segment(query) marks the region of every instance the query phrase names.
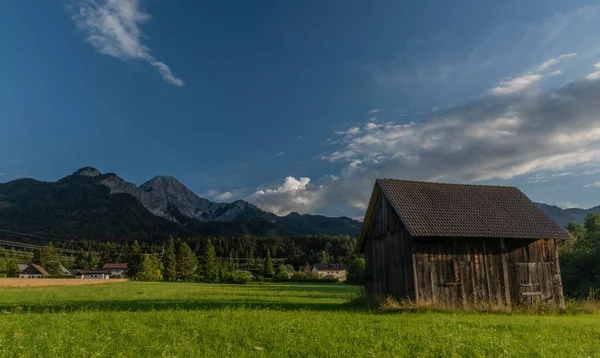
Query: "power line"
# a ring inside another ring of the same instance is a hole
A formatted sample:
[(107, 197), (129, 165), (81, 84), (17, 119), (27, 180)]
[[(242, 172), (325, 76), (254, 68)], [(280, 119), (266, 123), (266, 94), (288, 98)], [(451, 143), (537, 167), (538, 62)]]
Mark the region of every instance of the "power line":
[[(40, 249), (44, 248), (44, 246), (31, 244), (14, 242), (0, 239), (0, 245), (9, 245), (11, 246), (24, 248), (31, 249)], [(75, 254), (79, 253), (79, 250), (75, 250), (58, 248), (54, 248), (55, 251), (59, 251), (68, 253)], [(99, 252), (93, 251), (87, 251), (81, 250), (81, 251), (94, 254), (99, 254)]]

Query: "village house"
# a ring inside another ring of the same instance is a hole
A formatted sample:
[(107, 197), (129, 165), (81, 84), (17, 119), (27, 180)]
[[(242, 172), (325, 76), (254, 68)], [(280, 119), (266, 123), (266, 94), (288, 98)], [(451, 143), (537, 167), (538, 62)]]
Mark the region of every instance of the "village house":
[(109, 279), (110, 277), (110, 273), (108, 270), (100, 269), (91, 269), (89, 270), (81, 270), (77, 271), (76, 275), (80, 278), (83, 279)]
[(328, 264), (316, 263), (318, 264), (313, 265), (311, 272), (317, 274), (319, 278), (324, 278), (328, 277), (337, 279), (337, 281), (346, 281), (347, 275), (347, 270), (346, 266), (340, 263), (336, 263)]
[(20, 263), (22, 264), (18, 264), (18, 268), (19, 272), (21, 272), (26, 269), (29, 265), (30, 264), (26, 264)]
[(35, 264), (29, 264), (20, 272), (19, 277), (20, 278), (41, 278), (46, 276), (50, 276), (48, 272), (39, 265)]
[(357, 242), (357, 251), (365, 253), (366, 269), (371, 275), (367, 282), (367, 291), (370, 295), (394, 297), (398, 299), (408, 297), (420, 304), (438, 304), (463, 305), (469, 303), (489, 302), (502, 305), (539, 301), (564, 306), (564, 302), (556, 240), (569, 240), (568, 234), (544, 213), (519, 190), (513, 187), (436, 183), (386, 179), (378, 179), (375, 184)]
[(103, 269), (108, 271), (112, 277), (125, 277), (128, 268), (128, 264), (126, 263), (106, 263), (103, 267)]

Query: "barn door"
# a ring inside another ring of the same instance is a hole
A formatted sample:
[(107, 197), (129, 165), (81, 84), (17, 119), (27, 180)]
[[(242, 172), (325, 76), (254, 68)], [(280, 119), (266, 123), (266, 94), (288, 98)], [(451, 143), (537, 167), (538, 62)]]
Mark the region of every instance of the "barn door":
[(520, 301), (523, 303), (531, 303), (540, 301), (542, 297), (541, 276), (540, 268), (538, 263), (517, 263), (517, 273), (519, 281), (519, 291)]

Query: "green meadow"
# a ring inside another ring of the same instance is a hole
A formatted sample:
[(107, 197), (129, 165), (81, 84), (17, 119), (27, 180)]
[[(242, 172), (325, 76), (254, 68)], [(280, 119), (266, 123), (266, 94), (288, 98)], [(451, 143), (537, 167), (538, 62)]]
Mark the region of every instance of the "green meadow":
[(155, 283), (126, 282), (103, 285), (59, 287), (9, 288), (0, 289), (0, 357), (251, 357), (431, 357), (471, 357), (494, 356), (523, 357), (576, 356), (589, 357), (600, 356), (600, 313), (537, 315), (533, 314), (417, 311), (383, 311), (350, 303), (361, 291), (355, 286), (336, 284), (275, 284), (227, 285), (159, 282)]

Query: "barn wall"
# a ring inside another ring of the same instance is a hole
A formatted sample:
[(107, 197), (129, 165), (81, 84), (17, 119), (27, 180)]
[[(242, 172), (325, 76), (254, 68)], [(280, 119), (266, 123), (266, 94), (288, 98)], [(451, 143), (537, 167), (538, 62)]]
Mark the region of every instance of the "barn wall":
[(392, 296), (398, 299), (409, 297), (414, 297), (414, 277), (410, 236), (389, 202), (384, 195), (379, 195), (374, 207), (365, 242), (365, 256), (367, 272), (370, 276), (367, 286), (368, 294), (380, 296)]
[(502, 305), (506, 304), (537, 301), (563, 303), (562, 294), (555, 243), (551, 240), (522, 240), (451, 238), (412, 238), (412, 245), (415, 255), (415, 265), (417, 281), (417, 302), (427, 304), (443, 304), (458, 305), (472, 303), (490, 302)]
[(527, 303), (540, 301), (543, 302), (553, 302), (560, 306), (564, 306), (564, 300), (556, 242), (553, 240), (505, 240), (506, 244), (508, 276), (509, 284), (511, 288), (510, 292), (513, 302), (520, 302)]

